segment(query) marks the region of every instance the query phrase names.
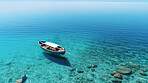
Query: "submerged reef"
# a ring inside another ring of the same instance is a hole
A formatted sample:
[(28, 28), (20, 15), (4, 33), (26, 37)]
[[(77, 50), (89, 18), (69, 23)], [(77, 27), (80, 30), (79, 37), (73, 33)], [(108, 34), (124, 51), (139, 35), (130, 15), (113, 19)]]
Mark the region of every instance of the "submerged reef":
[[(76, 64), (71, 64), (71, 66), (63, 65), (51, 61), (47, 59), (43, 56), (33, 59), (31, 58), (20, 58), (19, 63), (17, 59), (7, 60), (0, 61), (1, 63), (1, 67), (0, 67), (3, 72), (6, 71), (8, 72), (6, 73), (1, 73), (2, 76), (6, 78), (0, 78), (1, 82), (6, 83), (26, 83), (30, 82), (35, 83), (39, 82), (44, 83), (58, 83), (56, 82), (63, 83), (61, 82), (67, 83), (71, 82), (72, 83), (125, 83), (129, 82), (136, 83), (148, 83), (148, 71), (147, 66), (141, 64), (137, 62), (128, 62), (120, 63), (116, 65), (110, 65), (109, 60), (106, 64), (107, 60), (104, 60), (105, 64), (101, 62), (91, 62), (79, 63), (82, 65)], [(28, 62), (24, 62), (24, 59), (28, 60)], [(62, 62), (66, 60), (64, 59), (60, 60)], [(31, 61), (33, 62), (31, 63), (27, 63)], [(21, 74), (26, 73), (23, 75)], [(22, 75), (21, 77), (19, 76)], [(2, 80), (5, 79), (4, 81)]]
[(144, 77), (145, 76), (147, 76), (147, 69), (143, 66), (139, 64), (132, 62), (128, 62), (128, 63), (120, 65), (116, 67), (115, 66), (115, 71), (110, 72), (110, 76), (111, 75), (114, 77), (110, 80), (114, 83), (119, 83), (123, 82), (123, 83), (130, 80), (131, 79), (135, 79), (136, 76), (137, 80), (136, 78), (135, 83), (148, 83), (148, 80), (147, 79), (148, 77)]
[[(72, 79), (77, 83), (97, 83), (97, 80), (102, 80), (102, 83), (124, 83), (128, 82), (132, 80), (136, 83), (146, 83), (148, 82), (147, 77), (148, 79), (147, 74), (147, 69), (143, 66), (134, 62), (126, 62), (128, 63), (121, 64), (117, 66), (115, 66), (113, 71), (112, 71), (108, 74), (103, 74), (102, 72), (102, 74), (98, 72), (99, 70), (98, 65), (94, 64), (88, 65), (84, 68), (83, 69), (79, 67), (77, 68), (73, 68), (73, 67), (69, 69), (70, 73), (70, 77), (74, 77), (76, 79)], [(101, 76), (101, 77), (99, 76), (100, 74)], [(89, 75), (89, 79), (88, 77)]]
[(25, 83), (25, 82), (27, 79), (26, 75), (24, 73), (20, 78), (16, 80), (16, 83)]

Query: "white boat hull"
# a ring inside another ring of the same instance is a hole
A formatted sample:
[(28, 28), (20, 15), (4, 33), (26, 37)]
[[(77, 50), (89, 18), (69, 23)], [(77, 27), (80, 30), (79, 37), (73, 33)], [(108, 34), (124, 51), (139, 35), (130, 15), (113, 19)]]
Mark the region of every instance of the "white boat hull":
[(39, 43), (39, 45), (40, 47), (47, 52), (58, 54), (65, 54), (66, 50), (62, 47), (64, 50), (62, 51), (55, 51), (43, 48)]

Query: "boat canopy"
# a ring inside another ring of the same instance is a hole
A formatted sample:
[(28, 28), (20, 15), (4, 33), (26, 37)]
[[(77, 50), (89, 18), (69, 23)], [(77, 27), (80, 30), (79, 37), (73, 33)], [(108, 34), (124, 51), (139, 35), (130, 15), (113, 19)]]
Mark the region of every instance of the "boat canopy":
[(59, 45), (49, 42), (45, 42), (44, 44), (48, 45), (55, 48), (59, 46)]

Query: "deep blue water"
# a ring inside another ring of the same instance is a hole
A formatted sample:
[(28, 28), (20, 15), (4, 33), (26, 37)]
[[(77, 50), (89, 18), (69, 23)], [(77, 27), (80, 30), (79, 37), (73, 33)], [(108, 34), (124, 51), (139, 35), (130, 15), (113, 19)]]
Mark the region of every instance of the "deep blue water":
[[(57, 9), (56, 12), (49, 12), (51, 11), (42, 12), (39, 10), (35, 12), (31, 11), (21, 13), (19, 12), (4, 14), (0, 14), (0, 59), (0, 82), (5, 83), (9, 82), (12, 83), (23, 74), (26, 74), (28, 78), (26, 83), (64, 83), (79, 83), (82, 81), (85, 83), (107, 83), (111, 82), (112, 75), (110, 77), (110, 72), (114, 70), (116, 66), (130, 62), (134, 62), (137, 64), (143, 65), (146, 69), (148, 64), (148, 6), (138, 6), (142, 8), (137, 10), (133, 8), (125, 10), (119, 10), (119, 12), (115, 11), (108, 7), (109, 11), (103, 10), (105, 11), (94, 9), (89, 6), (89, 10), (94, 10), (92, 11), (82, 11), (84, 12), (76, 11), (62, 11)], [(69, 52), (64, 55), (67, 58), (58, 58), (44, 54), (40, 48), (37, 43), (38, 40), (44, 40), (56, 43), (61, 45)], [(142, 83), (148, 83), (148, 76), (141, 76), (137, 73), (130, 76), (124, 76), (123, 83), (131, 82), (135, 83), (138, 80), (143, 78)], [(86, 66), (90, 64), (97, 64), (98, 66), (95, 70), (95, 72), (91, 72)], [(80, 67), (84, 70), (84, 73), (77, 73), (77, 71), (68, 71), (71, 67), (76, 69)], [(86, 80), (88, 79), (92, 79), (94, 81)]]

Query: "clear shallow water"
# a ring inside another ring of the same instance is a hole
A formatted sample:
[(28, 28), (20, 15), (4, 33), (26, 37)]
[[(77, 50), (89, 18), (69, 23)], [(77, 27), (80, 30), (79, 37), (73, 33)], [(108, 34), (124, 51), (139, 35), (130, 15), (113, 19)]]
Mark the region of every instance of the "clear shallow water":
[[(129, 62), (133, 62), (145, 66), (147, 69), (148, 61), (148, 14), (147, 9), (143, 10), (137, 8), (137, 11), (133, 11), (125, 10), (119, 12), (113, 11), (95, 11), (87, 12), (73, 11), (75, 12), (67, 11), (61, 11), (57, 9), (58, 12), (41, 12), (40, 13), (41, 9), (34, 13), (30, 11), (23, 13), (16, 13), (1, 15), (0, 25), (0, 65), (1, 75), (0, 79), (1, 83), (6, 83), (8, 82), (13, 83), (17, 78), (23, 74), (26, 74), (28, 78), (26, 83), (57, 83), (82, 82), (102, 83), (111, 82), (112, 77), (110, 74), (111, 71), (115, 70), (115, 67)], [(40, 48), (37, 43), (37, 40), (44, 40), (54, 42), (63, 46), (70, 54), (66, 53), (65, 55), (66, 59), (57, 58), (43, 54)], [(133, 82), (137, 82), (137, 80), (142, 79), (142, 82), (147, 82), (148, 76), (142, 76), (137, 72), (129, 76), (124, 76), (123, 83)], [(98, 66), (93, 73), (89, 68), (86, 67), (90, 64), (97, 64)], [(84, 71), (84, 73), (78, 73), (77, 70), (80, 66)], [(76, 68), (76, 71), (69, 71), (70, 68)], [(89, 8), (89, 10), (94, 10), (93, 8)], [(138, 9), (140, 11), (137, 13)]]

